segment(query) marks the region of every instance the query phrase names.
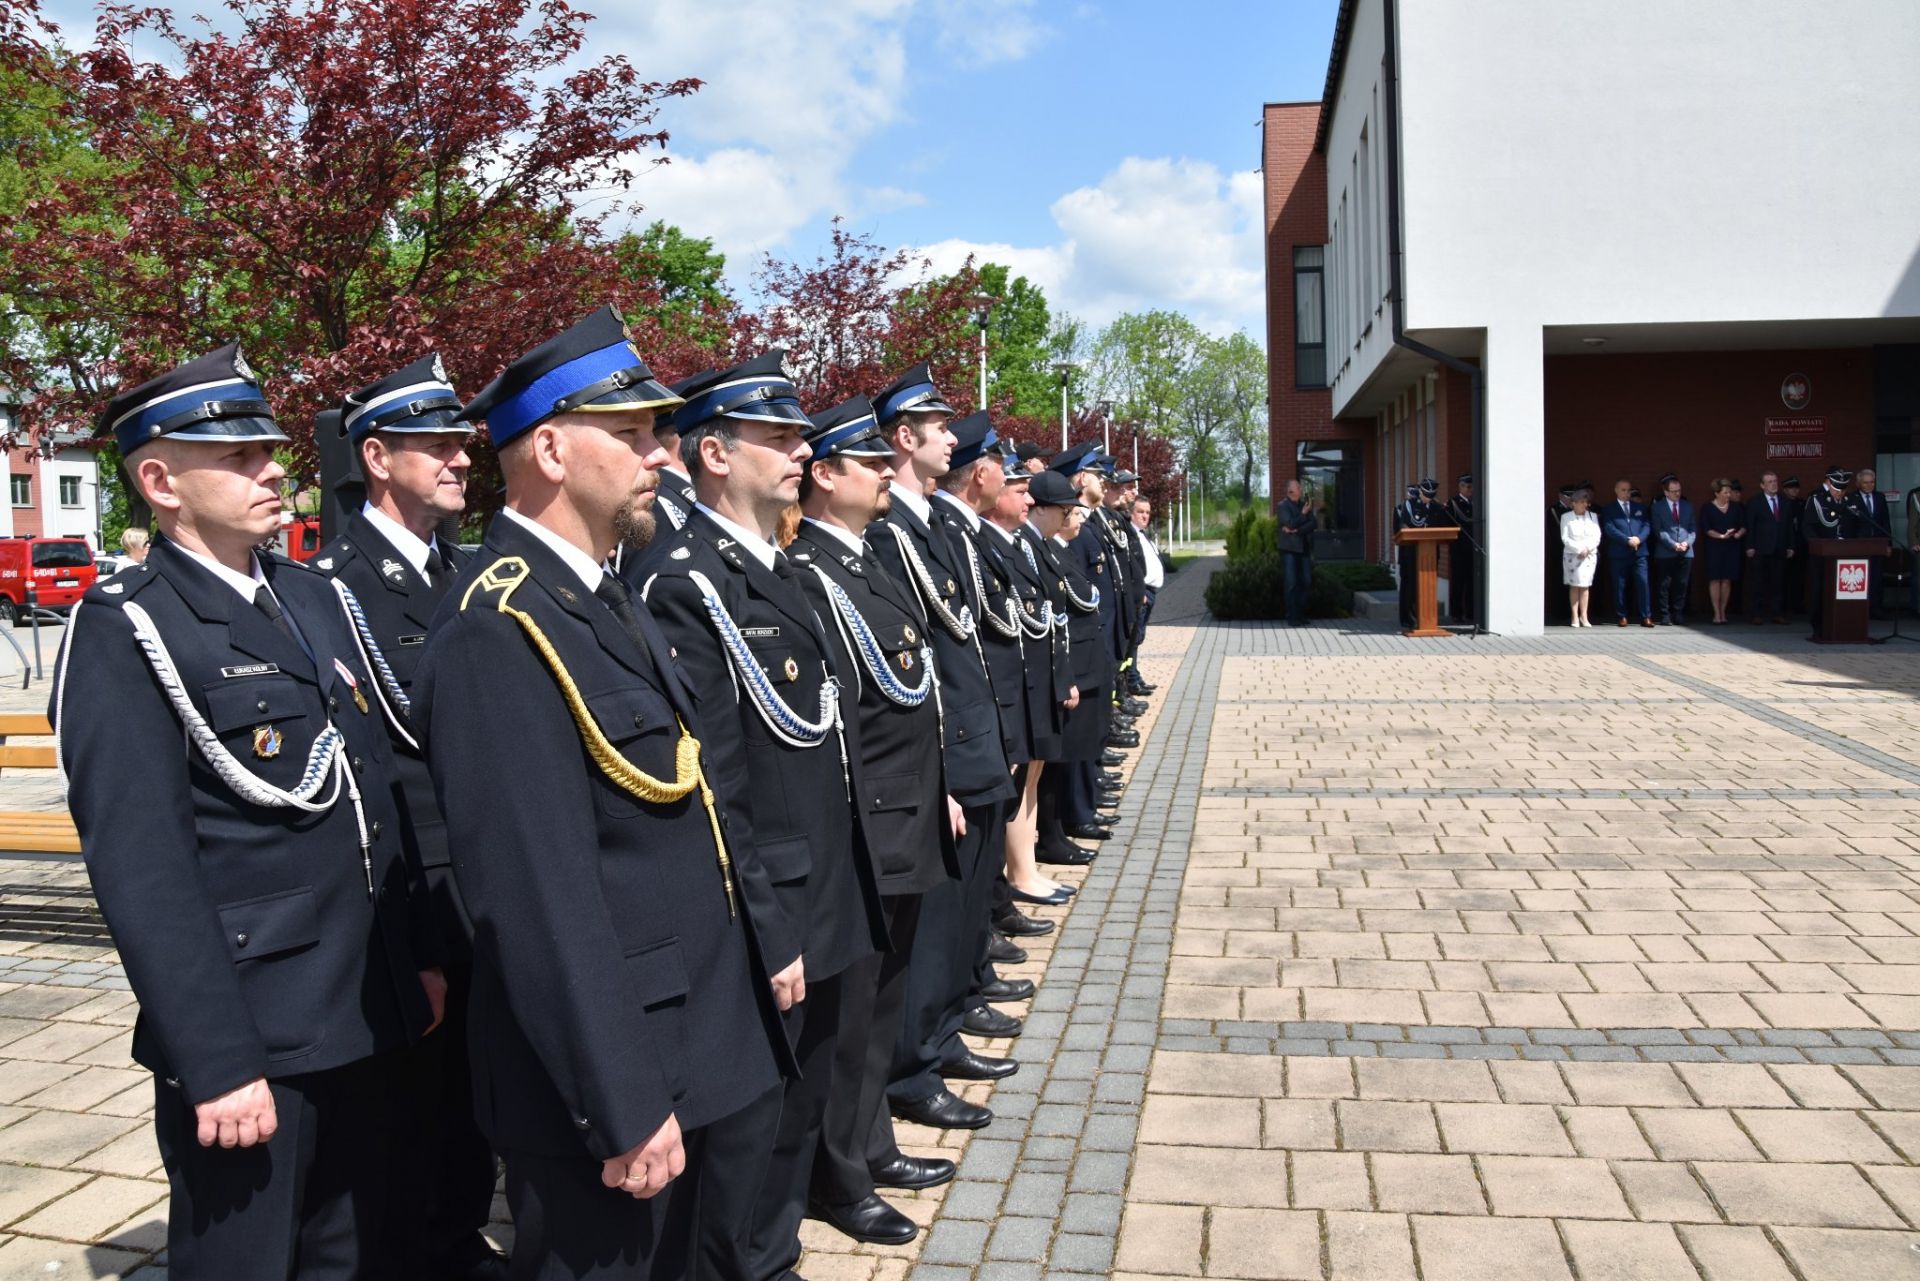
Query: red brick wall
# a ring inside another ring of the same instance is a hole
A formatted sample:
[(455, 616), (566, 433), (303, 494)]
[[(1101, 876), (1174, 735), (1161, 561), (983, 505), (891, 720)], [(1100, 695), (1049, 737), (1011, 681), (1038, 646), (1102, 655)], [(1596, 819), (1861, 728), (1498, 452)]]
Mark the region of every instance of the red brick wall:
[[(1601, 501), (1609, 500), (1615, 478), (1632, 479), (1648, 503), (1656, 497), (1654, 480), (1668, 470), (1680, 476), (1686, 497), (1697, 506), (1710, 500), (1709, 482), (1720, 475), (1741, 480), (1748, 500), (1759, 493), (1759, 475), (1768, 468), (1803, 480), (1802, 496), (1815, 492), (1828, 466), (1855, 468), (1873, 459), (1872, 355), (1867, 349), (1548, 356), (1545, 361), (1546, 478), (1552, 490), (1571, 482), (1593, 481)], [(1766, 461), (1764, 454), (1764, 418), (1809, 415), (1825, 419), (1824, 458)], [(1780, 400), (1780, 385), (1789, 373), (1803, 373), (1811, 380), (1812, 398), (1805, 411), (1789, 411)], [(1705, 574), (1696, 567), (1692, 584), (1694, 607), (1705, 608)], [(1543, 510), (1553, 497), (1539, 495)]]
[[(10, 451), (8, 462), (11, 477), (28, 476), (32, 477), (30, 495), (33, 506), (12, 507), (13, 532), (17, 535), (40, 535), (42, 531), (40, 487), (44, 480), (37, 452), (29, 448), (19, 447)], [(11, 479), (0, 493), (0, 502), (11, 504)]]
[[(1591, 480), (1606, 499), (1616, 477), (1633, 479), (1647, 502), (1654, 498), (1653, 480), (1670, 469), (1681, 477), (1686, 496), (1697, 504), (1709, 500), (1708, 481), (1721, 474), (1742, 480), (1748, 499), (1757, 494), (1759, 473), (1771, 466), (1784, 476), (1799, 475), (1809, 495), (1828, 466), (1838, 464), (1853, 468), (1873, 459), (1872, 357), (1867, 349), (1548, 356), (1545, 362), (1546, 478), (1551, 489), (1572, 481)], [(1824, 459), (1765, 461), (1764, 418), (1811, 415), (1825, 418)], [(1812, 384), (1812, 402), (1797, 415), (1781, 404), (1780, 387), (1787, 374), (1807, 374)], [(1553, 499), (1543, 492), (1542, 507)]]
[[(1437, 367), (1438, 455), (1438, 472), (1435, 477), (1440, 487), (1438, 499), (1444, 506), (1457, 492), (1456, 477), (1475, 470), (1472, 449), (1472, 384), (1469, 376), (1442, 365)], [(1452, 573), (1452, 549), (1456, 544), (1447, 544), (1442, 549), (1443, 570), (1450, 580)]]
[(1263, 154), (1265, 197), (1268, 368), (1269, 372), (1270, 503), (1276, 503), (1296, 471), (1297, 446), (1300, 441), (1361, 438), (1349, 425), (1332, 421), (1329, 390), (1296, 390), (1294, 303), (1292, 254), (1295, 246), (1324, 244), (1327, 238), (1325, 159), (1313, 149), (1321, 103), (1267, 104), (1264, 115)]

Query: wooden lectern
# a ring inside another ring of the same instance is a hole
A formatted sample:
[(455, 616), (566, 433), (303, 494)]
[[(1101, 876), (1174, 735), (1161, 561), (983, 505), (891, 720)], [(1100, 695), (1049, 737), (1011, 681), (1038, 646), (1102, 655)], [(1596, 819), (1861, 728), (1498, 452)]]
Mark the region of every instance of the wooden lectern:
[(1808, 553), (1819, 566), (1819, 598), (1814, 610), (1816, 643), (1830, 644), (1866, 644), (1869, 640), (1871, 562), (1888, 556), (1890, 545), (1886, 538), (1814, 539), (1808, 541)]
[(1440, 637), (1452, 634), (1438, 625), (1437, 594), (1437, 550), (1440, 543), (1454, 541), (1459, 533), (1458, 527), (1409, 527), (1397, 531), (1392, 538), (1396, 546), (1417, 545), (1417, 626), (1402, 633), (1411, 637)]

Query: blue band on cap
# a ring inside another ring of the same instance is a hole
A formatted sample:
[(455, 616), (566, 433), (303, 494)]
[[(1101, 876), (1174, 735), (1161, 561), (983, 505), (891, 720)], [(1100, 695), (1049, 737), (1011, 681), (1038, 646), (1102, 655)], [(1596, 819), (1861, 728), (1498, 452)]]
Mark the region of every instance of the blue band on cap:
[(816, 460), (828, 457), (836, 447), (866, 433), (877, 432), (878, 426), (876, 419), (871, 415), (864, 415), (825, 434), (812, 444), (811, 459)]
[(488, 412), (486, 418), (489, 435), (495, 448), (554, 414), (557, 404), (568, 396), (621, 370), (639, 367), (641, 362), (630, 345), (622, 342), (589, 353), (550, 370)]
[[(674, 408), (673, 423), (682, 433), (712, 418), (738, 414), (751, 417), (755, 410), (763, 406), (789, 406), (796, 410), (801, 409), (795, 389), (783, 376), (768, 376), (759, 378), (745, 378), (725, 383), (689, 397), (684, 405)], [(806, 422), (803, 412), (799, 421)]]
[(911, 407), (907, 402), (938, 395), (933, 383), (927, 382), (906, 387), (895, 392), (886, 398), (875, 410), (877, 417), (882, 420), (889, 419)]
[(1000, 441), (997, 432), (990, 426), (985, 436), (978, 445), (961, 447), (953, 450), (949, 462), (951, 469), (970, 464), (985, 456)]
[(150, 437), (152, 428), (208, 402), (231, 401), (265, 401), (264, 393), (256, 384), (243, 380), (234, 380), (169, 394), (151, 401), (115, 422), (113, 428), (120, 441), (144, 441)]

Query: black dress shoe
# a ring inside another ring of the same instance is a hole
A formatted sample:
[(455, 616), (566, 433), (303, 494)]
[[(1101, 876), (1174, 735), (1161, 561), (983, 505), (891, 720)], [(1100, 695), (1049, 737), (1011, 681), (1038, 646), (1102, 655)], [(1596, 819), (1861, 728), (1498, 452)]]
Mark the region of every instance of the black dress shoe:
[(1119, 773), (1103, 770), (1099, 774), (1096, 780), (1099, 786), (1106, 788), (1124, 788), (1125, 780)]
[(891, 1114), (896, 1118), (938, 1129), (981, 1129), (993, 1120), (993, 1113), (988, 1109), (970, 1103), (943, 1089), (927, 1098), (906, 1104), (890, 1103)]
[(962, 1030), (973, 1035), (989, 1037), (1017, 1037), (1025, 1027), (1022, 1020), (983, 1005), (966, 1011), (962, 1021)]
[(1129, 691), (1133, 694), (1141, 696), (1149, 695), (1157, 691), (1158, 686), (1143, 679), (1136, 679), (1129, 682)]
[(1137, 748), (1140, 744), (1140, 738), (1138, 732), (1133, 730), (1111, 730), (1106, 739), (1107, 746), (1123, 749), (1130, 749)]
[(996, 964), (1023, 964), (1028, 958), (1027, 952), (996, 930), (991, 936), (988, 953), (989, 961)]
[(1036, 853), (1036, 862), (1042, 864), (1082, 867), (1091, 864), (1097, 855), (1095, 851), (1069, 844), (1068, 848), (1041, 848)]
[(1148, 708), (1148, 704), (1137, 698), (1125, 698), (1119, 705), (1121, 710), (1132, 716), (1136, 717), (1144, 714)]
[(1012, 1059), (993, 1058), (969, 1052), (961, 1058), (940, 1065), (938, 1072), (943, 1078), (971, 1081), (991, 1081), (1003, 1079), (1018, 1071), (1019, 1063)]
[(1103, 826), (1112, 827), (1119, 821), (1120, 815), (1115, 811), (1104, 810), (1096, 812), (1095, 823)]
[(939, 1186), (951, 1181), (955, 1177), (956, 1169), (954, 1162), (941, 1158), (921, 1158), (901, 1154), (885, 1164), (869, 1171), (876, 1187), (915, 1190)]
[(1031, 937), (1049, 934), (1055, 929), (1055, 923), (1048, 920), (1037, 920), (1009, 907), (1005, 912), (995, 915), (992, 921), (993, 928), (1010, 937)]
[(1109, 747), (1103, 751), (1099, 761), (1102, 765), (1111, 767), (1123, 764), (1126, 759), (1124, 754)]
[(1072, 896), (1072, 891), (1063, 886), (1047, 894), (1033, 894), (1014, 887), (1010, 889), (1010, 898), (1015, 902), (1044, 906), (1059, 906), (1067, 903)]
[(1067, 827), (1065, 831), (1068, 836), (1078, 839), (1103, 842), (1111, 838), (1113, 833), (1108, 827), (1091, 824), (1081, 824)]
[(831, 1206), (809, 1202), (808, 1216), (826, 1223), (850, 1238), (867, 1243), (898, 1245), (911, 1241), (918, 1233), (918, 1228), (910, 1219), (875, 1194), (847, 1206)]
[(441, 1256), (433, 1266), (432, 1274), (443, 1281), (508, 1281), (507, 1260), (490, 1243), (476, 1233), (471, 1240)]
[(989, 1002), (1007, 1002), (1029, 999), (1035, 993), (1035, 985), (1031, 980), (1018, 978), (1010, 979), (999, 978), (981, 986), (980, 995)]

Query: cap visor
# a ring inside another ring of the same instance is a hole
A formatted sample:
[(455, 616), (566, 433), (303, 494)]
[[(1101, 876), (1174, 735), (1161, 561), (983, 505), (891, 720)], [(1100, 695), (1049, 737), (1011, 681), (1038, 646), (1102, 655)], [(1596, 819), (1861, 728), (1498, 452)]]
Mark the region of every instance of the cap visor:
[(891, 458), (894, 451), (892, 447), (881, 434), (875, 433), (834, 448), (833, 456), (866, 457), (880, 457)]
[(374, 427), (369, 431), (355, 431), (350, 433), (357, 437), (378, 433), (385, 434), (447, 434), (470, 435), (473, 431), (471, 425), (458, 419), (454, 409), (444, 409), (404, 418), (392, 424)]
[(797, 403), (789, 401), (770, 401), (755, 402), (750, 412), (732, 412), (723, 416), (741, 420), (782, 424), (800, 424), (803, 428), (812, 426), (811, 420)]
[(654, 379), (644, 379), (627, 386), (609, 391), (591, 401), (573, 407), (565, 412), (603, 413), (666, 408), (684, 404), (685, 400)]
[(273, 419), (261, 417), (235, 417), (198, 421), (183, 429), (167, 433), (158, 439), (210, 441), (261, 440), (290, 443), (291, 439)]

